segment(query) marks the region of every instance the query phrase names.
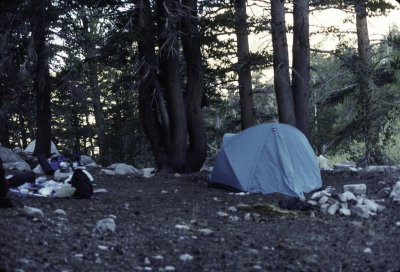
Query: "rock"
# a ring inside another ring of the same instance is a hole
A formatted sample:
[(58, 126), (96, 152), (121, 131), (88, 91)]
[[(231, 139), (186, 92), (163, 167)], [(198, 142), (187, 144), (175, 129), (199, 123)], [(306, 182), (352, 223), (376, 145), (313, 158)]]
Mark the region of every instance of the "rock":
[(64, 210), (60, 209), (57, 209), (52, 212), (55, 214), (61, 216), (66, 216), (66, 212)]
[(184, 225), (178, 224), (174, 226), (176, 227), (175, 228), (179, 230), (188, 231), (190, 230), (190, 227), (188, 225)]
[(369, 208), (371, 210), (369, 211), (376, 212), (380, 212), (384, 210), (386, 208), (383, 206), (378, 204), (373, 201), (366, 198), (363, 199), (363, 204)]
[(244, 220), (248, 221), (251, 220), (251, 214), (250, 213), (246, 213), (244, 217)]
[(178, 178), (181, 177), (181, 174), (177, 173), (175, 173), (174, 176)]
[(130, 165), (123, 163), (115, 163), (111, 165), (107, 168), (114, 170), (115, 174), (118, 175), (136, 174), (140, 172), (134, 167)]
[(321, 205), (320, 208), (321, 212), (326, 213), (328, 208), (330, 205), (329, 203), (325, 203)]
[(99, 232), (103, 233), (108, 231), (115, 232), (116, 226), (115, 222), (113, 218), (104, 218), (106, 219), (102, 219), (96, 222), (96, 228)]
[(314, 200), (308, 200), (307, 203), (312, 206), (317, 206), (318, 204), (318, 202)]
[(365, 248), (363, 251), (363, 253), (369, 254), (373, 253), (372, 252), (371, 248), (367, 247), (369, 248)]
[(115, 175), (115, 171), (108, 169), (101, 169), (100, 171), (100, 175), (113, 175), (111, 176)]
[(220, 211), (218, 211), (217, 214), (218, 216), (223, 217), (227, 217), (228, 215), (228, 213)]
[(100, 193), (107, 193), (108, 192), (107, 189), (95, 189), (97, 190), (93, 190), (94, 195), (95, 194)]
[(344, 191), (346, 192), (348, 191), (358, 195), (365, 195), (367, 190), (366, 184), (348, 184), (343, 186)]
[(336, 214), (336, 213), (339, 208), (339, 204), (340, 203), (336, 202), (332, 204), (328, 207), (327, 212), (328, 214), (332, 215)]
[(239, 221), (239, 217), (237, 216), (229, 216), (229, 219), (233, 221), (234, 222), (235, 222)]
[(228, 210), (229, 211), (234, 213), (238, 211), (238, 209), (237, 208), (232, 206), (233, 207), (229, 207)]
[(400, 203), (400, 181), (397, 181), (395, 185), (394, 185), (391, 193), (390, 194), (390, 199), (395, 202)]
[(80, 161), (81, 165), (89, 166), (90, 165), (94, 164), (96, 165), (95, 161), (93, 159), (86, 155), (81, 155)]
[(322, 155), (319, 155), (317, 158), (319, 165), (321, 169), (324, 168), (328, 168), (328, 164), (329, 160)]
[(321, 190), (323, 191), (320, 191), (313, 193), (313, 196), (312, 194), (311, 199), (319, 199), (324, 196), (331, 196), (331, 194), (325, 190)]
[(318, 202), (319, 204), (323, 204), (327, 202), (329, 199), (329, 197), (325, 195), (321, 197)]
[(351, 210), (350, 210), (346, 208), (340, 208), (339, 210), (339, 214), (346, 216), (350, 216), (351, 214)]
[(351, 192), (349, 191), (347, 191), (339, 195), (339, 197), (340, 201), (345, 202), (349, 201), (350, 200), (357, 200), (355, 195)]
[(4, 169), (12, 170), (15, 169), (21, 172), (26, 171), (31, 171), (31, 168), (28, 163), (23, 160), (18, 154), (4, 147), (0, 146), (0, 157), (3, 162), (3, 165)]
[(66, 197), (70, 197), (75, 193), (76, 189), (69, 184), (64, 184), (55, 192), (54, 197), (62, 197), (60, 198)]
[(144, 168), (142, 169), (143, 173), (143, 177), (145, 178), (149, 178), (154, 176), (155, 175), (151, 172), (155, 171), (155, 168)]
[(351, 211), (357, 215), (358, 216), (362, 218), (369, 218), (371, 214), (369, 208), (367, 206), (361, 205), (356, 205), (351, 208)]
[(175, 267), (170, 265), (169, 266), (165, 266), (164, 270), (167, 271), (175, 271)]
[(201, 228), (203, 229), (198, 229), (198, 231), (201, 235), (206, 236), (210, 236), (214, 234), (214, 233), (211, 229), (205, 228)]
[(191, 261), (193, 260), (193, 256), (189, 254), (185, 253), (187, 254), (184, 254), (180, 255), (180, 260), (184, 262)]
[(24, 213), (29, 216), (32, 216), (33, 217), (38, 215), (43, 217), (44, 215), (43, 211), (37, 208), (26, 206), (24, 206)]
[(73, 173), (71, 168), (70, 167), (70, 171), (65, 173), (60, 171), (60, 169), (57, 169), (54, 173), (54, 180), (57, 181), (63, 181), (71, 177)]

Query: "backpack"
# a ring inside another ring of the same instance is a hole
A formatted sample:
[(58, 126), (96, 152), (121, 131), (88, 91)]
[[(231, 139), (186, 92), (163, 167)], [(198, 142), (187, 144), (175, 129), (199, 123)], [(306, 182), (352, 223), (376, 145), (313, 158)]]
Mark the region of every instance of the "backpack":
[(75, 170), (70, 182), (71, 186), (75, 188), (76, 190), (73, 196), (80, 198), (90, 198), (93, 194), (93, 188), (92, 183), (88, 176), (80, 169), (76, 169), (78, 170)]

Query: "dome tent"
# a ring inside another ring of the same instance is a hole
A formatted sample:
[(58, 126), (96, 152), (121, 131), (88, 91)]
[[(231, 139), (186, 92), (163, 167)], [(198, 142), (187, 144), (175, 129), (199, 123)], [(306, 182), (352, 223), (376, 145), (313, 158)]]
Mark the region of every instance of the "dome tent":
[(214, 165), (213, 171), (210, 178), (210, 183), (237, 189), (241, 191), (253, 193), (261, 193), (265, 194), (277, 192), (291, 196), (302, 197), (304, 192), (307, 193), (322, 187), (321, 175), (316, 156), (307, 139), (301, 131), (294, 127), (289, 125), (278, 123), (268, 123), (249, 128), (237, 134), (225, 134), (221, 148)]

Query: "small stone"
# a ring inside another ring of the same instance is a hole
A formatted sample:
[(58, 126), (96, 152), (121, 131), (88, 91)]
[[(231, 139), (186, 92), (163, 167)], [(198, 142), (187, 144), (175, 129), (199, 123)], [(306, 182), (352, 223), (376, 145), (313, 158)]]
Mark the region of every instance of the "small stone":
[(318, 202), (314, 200), (308, 200), (307, 203), (312, 206), (317, 206), (318, 204)]
[(178, 173), (175, 173), (175, 177), (180, 177), (182, 176)]
[(362, 205), (357, 205), (351, 208), (352, 212), (353, 212), (358, 216), (364, 218), (369, 218), (371, 214), (370, 213), (369, 209), (366, 206)]
[(173, 266), (165, 266), (164, 270), (167, 271), (175, 271), (175, 267)]
[(107, 189), (95, 189), (97, 190), (93, 190), (94, 195), (95, 194), (100, 193), (107, 193), (108, 192)]
[(185, 225), (177, 224), (175, 227), (176, 229), (185, 231), (189, 231), (190, 229), (191, 228), (187, 225)]
[(390, 198), (395, 202), (400, 203), (400, 181), (397, 181), (395, 185), (394, 185), (391, 193), (390, 194)]
[(37, 208), (26, 206), (24, 206), (24, 212), (26, 215), (34, 217), (34, 216), (38, 216), (38, 215), (43, 217), (44, 215), (43, 211)]
[(102, 233), (109, 231), (114, 232), (115, 232), (116, 226), (115, 222), (113, 218), (106, 218), (104, 219), (100, 219), (102, 220), (97, 221), (96, 225), (96, 229)]
[(52, 212), (55, 214), (61, 216), (66, 216), (66, 212), (64, 210), (60, 209), (57, 209)]
[(189, 254), (185, 253), (187, 254), (184, 254), (180, 255), (180, 260), (184, 262), (191, 261), (193, 260), (193, 256)]
[(236, 222), (239, 221), (239, 217), (237, 216), (231, 216), (229, 217), (232, 221)]
[(110, 249), (106, 246), (100, 245), (98, 245), (98, 248), (101, 250), (105, 250), (103, 251)]
[(228, 213), (220, 211), (219, 212), (218, 210), (217, 215), (221, 217), (225, 217), (229, 216)]
[(244, 217), (244, 220), (248, 221), (251, 220), (251, 214), (250, 213), (246, 213)]
[(229, 207), (228, 210), (229, 211), (234, 213), (238, 211), (239, 210), (235, 207)]
[(319, 199), (324, 196), (331, 196), (331, 194), (324, 190), (321, 190), (323, 191), (319, 191), (314, 193), (313, 194), (311, 197), (311, 199)]
[(349, 201), (350, 200), (356, 200), (356, 196), (351, 192), (349, 191), (347, 191), (339, 195), (339, 197), (340, 201), (345, 202)]
[(355, 194), (361, 195), (365, 195), (367, 190), (366, 184), (346, 184), (348, 185), (344, 185), (343, 188), (345, 192), (348, 191), (349, 191)]
[(198, 229), (199, 234), (200, 233), (204, 236), (210, 236), (214, 234), (214, 233), (211, 229), (205, 228), (201, 228), (203, 229)]
[(153, 257), (155, 260), (159, 260), (160, 261), (164, 260), (164, 257), (160, 255), (157, 255)]
[(368, 247), (364, 249), (363, 252), (364, 253), (369, 254), (373, 253), (372, 252), (371, 248)]
[(351, 214), (351, 210), (350, 210), (346, 208), (342, 208), (340, 209), (339, 210), (339, 214), (346, 216), (350, 216)]
[(148, 266), (149, 265), (151, 265), (151, 263), (148, 257), (145, 257), (144, 262), (144, 264)]
[(395, 226), (400, 227), (400, 221), (397, 221), (395, 224)]
[(161, 194), (167, 194), (169, 192), (165, 190), (163, 190), (162, 189)]
[(321, 197), (318, 202), (319, 204), (323, 204), (327, 202), (329, 199), (329, 197), (325, 195)]
[(321, 205), (320, 208), (321, 212), (326, 213), (329, 206), (329, 203), (325, 203)]
[(328, 214), (332, 215), (336, 214), (336, 213), (339, 208), (339, 203), (337, 202), (329, 206), (329, 208), (327, 210)]
[(370, 211), (375, 212), (380, 212), (384, 210), (386, 208), (383, 206), (378, 204), (373, 201), (366, 198), (364, 198), (363, 203), (365, 205), (369, 207), (370, 209)]

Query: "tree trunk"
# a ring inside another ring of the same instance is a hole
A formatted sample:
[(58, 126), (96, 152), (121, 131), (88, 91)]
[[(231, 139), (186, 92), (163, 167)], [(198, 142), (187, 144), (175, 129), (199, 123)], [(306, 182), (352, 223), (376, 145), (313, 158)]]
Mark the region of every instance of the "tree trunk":
[(246, 18), (247, 20), (246, 7), (246, 0), (235, 0), (235, 29), (237, 40), (237, 45), (238, 67), (237, 67), (241, 112), (241, 129), (243, 130), (250, 127), (255, 125), (255, 119), (253, 98), (252, 91), (252, 82), (250, 65), (249, 60), (249, 55), (248, 32)]
[(90, 19), (84, 16), (82, 19), (84, 28), (87, 33), (87, 40), (85, 46), (86, 59), (88, 64), (88, 69), (89, 85), (90, 91), (92, 95), (92, 100), (95, 119), (96, 125), (97, 138), (97, 142), (99, 149), (99, 154), (100, 162), (104, 163), (104, 114), (102, 109), (101, 96), (101, 91), (99, 87), (98, 76), (98, 65), (97, 56), (96, 41), (90, 39), (89, 36), (93, 35), (92, 31), (89, 26), (89, 21)]
[[(9, 148), (10, 146), (10, 137), (8, 121), (7, 115), (5, 111), (3, 110), (1, 110), (1, 104), (0, 107), (0, 127), (2, 128), (0, 131), (0, 144), (5, 147)], [(1, 95), (0, 93), (0, 97), (1, 99)]]
[(292, 51), (293, 53), (292, 88), (295, 108), (296, 122), (297, 128), (302, 131), (310, 141), (309, 107), (310, 95), (310, 56), (309, 33), (309, 11), (308, 0), (294, 0), (293, 3), (294, 7), (293, 12), (294, 27), (293, 32), (293, 47)]
[(187, 125), (182, 88), (180, 80), (179, 67), (179, 47), (177, 7), (178, 4), (176, 0), (165, 0), (167, 1), (157, 0), (157, 6), (158, 16), (160, 58), (159, 62), (161, 86), (165, 92), (168, 108), (168, 112), (170, 119), (170, 145), (167, 147), (168, 151), (168, 159), (170, 167), (177, 172), (181, 172), (185, 170), (186, 158), (187, 134)]
[(379, 145), (379, 124), (377, 114), (377, 105), (375, 95), (375, 86), (373, 79), (371, 64), (371, 58), (369, 44), (368, 30), (366, 4), (360, 1), (359, 3), (355, 4), (356, 22), (358, 45), (358, 52), (361, 62), (361, 66), (358, 71), (359, 75), (361, 96), (363, 100), (363, 105), (362, 105), (364, 117), (366, 138), (366, 164), (383, 164), (382, 154)]
[(199, 34), (196, 21), (197, 15), (197, 0), (183, 0), (183, 5), (188, 9), (182, 23), (183, 32), (182, 37), (183, 48), (187, 72), (187, 83), (185, 95), (185, 102), (189, 140), (189, 147), (187, 153), (186, 171), (199, 171), (205, 160), (207, 153), (207, 140), (206, 131), (203, 122), (201, 106), (204, 82), (204, 77), (201, 52), (200, 47)]
[[(139, 110), (141, 122), (145, 133), (151, 144), (158, 171), (165, 172), (169, 171), (166, 149), (166, 143), (163, 138), (170, 135), (167, 133), (163, 133), (163, 127), (158, 118), (159, 107), (163, 107), (164, 103), (161, 92), (156, 74), (157, 64), (155, 52), (155, 39), (152, 31), (153, 17), (152, 19), (149, 0), (136, 0), (135, 4), (137, 9), (136, 15), (140, 30), (143, 37), (138, 43), (139, 57), (141, 62), (139, 74), (141, 79), (139, 89)], [(168, 116), (165, 109), (161, 119), (169, 130), (168, 120)]]
[(34, 71), (34, 87), (37, 97), (36, 104), (37, 102), (36, 125), (37, 129), (36, 134), (36, 142), (34, 154), (43, 154), (48, 158), (51, 154), (51, 120), (50, 97), (51, 92), (48, 59), (48, 53), (46, 49), (46, 39), (48, 28), (48, 16), (47, 12), (50, 7), (50, 1), (35, 1), (38, 10), (36, 15), (33, 19), (33, 23), (32, 36), (37, 57), (37, 62)]
[(288, 47), (286, 35), (285, 17), (284, 0), (271, 0), (271, 31), (273, 46), (273, 56), (274, 78), (274, 85), (276, 96), (280, 123), (285, 123), (296, 126), (296, 121), (292, 91), (290, 80), (288, 54)]

